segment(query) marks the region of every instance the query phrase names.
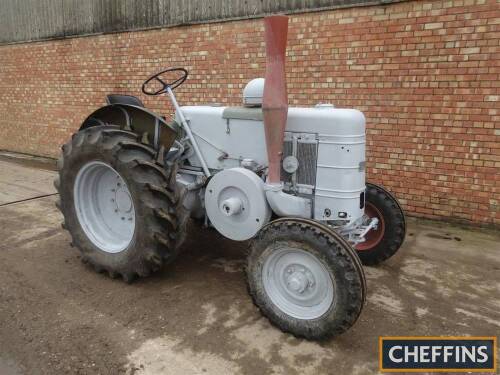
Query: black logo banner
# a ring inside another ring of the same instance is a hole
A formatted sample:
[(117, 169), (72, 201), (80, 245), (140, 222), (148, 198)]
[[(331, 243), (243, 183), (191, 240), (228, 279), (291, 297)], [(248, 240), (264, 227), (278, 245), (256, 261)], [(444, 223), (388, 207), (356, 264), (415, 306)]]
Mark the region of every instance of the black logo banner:
[(497, 338), (493, 337), (379, 337), (379, 362), (381, 372), (397, 372), (402, 371), (409, 372), (444, 371), (467, 372), (471, 371), (496, 372)]

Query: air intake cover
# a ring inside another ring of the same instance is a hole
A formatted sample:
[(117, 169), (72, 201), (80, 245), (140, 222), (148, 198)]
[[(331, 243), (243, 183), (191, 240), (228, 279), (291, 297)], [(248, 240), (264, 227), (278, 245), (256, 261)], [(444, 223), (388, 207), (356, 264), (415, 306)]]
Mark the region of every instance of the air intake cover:
[(243, 102), (244, 106), (248, 106), (252, 107), (253, 106), (258, 107), (262, 106), (264, 87), (265, 82), (264, 78), (257, 78), (250, 81), (245, 87), (243, 91)]

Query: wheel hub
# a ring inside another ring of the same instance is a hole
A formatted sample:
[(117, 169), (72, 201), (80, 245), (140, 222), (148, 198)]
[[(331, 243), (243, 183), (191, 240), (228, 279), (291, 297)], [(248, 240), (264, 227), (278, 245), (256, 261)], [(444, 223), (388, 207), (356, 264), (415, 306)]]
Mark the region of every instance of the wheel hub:
[(312, 278), (312, 274), (304, 268), (296, 268), (292, 266), (287, 270), (286, 283), (289, 292), (294, 293), (301, 295), (305, 292), (311, 290), (314, 285)]
[(128, 189), (126, 189), (120, 188), (116, 190), (115, 197), (116, 208), (118, 213), (130, 213), (132, 209), (132, 200), (128, 191)]
[(277, 307), (286, 313), (298, 319), (315, 319), (326, 313), (334, 302), (334, 281), (321, 261), (313, 255), (301, 249), (277, 244), (264, 263), (262, 277), (265, 291)]
[(109, 253), (117, 253), (126, 249), (132, 240), (135, 230), (135, 212), (131, 194), (125, 182), (118, 172), (109, 165), (100, 161), (91, 161), (83, 166), (79, 171), (75, 180), (74, 189), (74, 201), (77, 217), (81, 227), (91, 242), (102, 251)]
[(307, 287), (308, 286), (308, 282), (306, 278), (302, 273), (296, 272), (293, 275), (287, 279), (287, 285), (291, 291), (297, 293), (302, 294)]

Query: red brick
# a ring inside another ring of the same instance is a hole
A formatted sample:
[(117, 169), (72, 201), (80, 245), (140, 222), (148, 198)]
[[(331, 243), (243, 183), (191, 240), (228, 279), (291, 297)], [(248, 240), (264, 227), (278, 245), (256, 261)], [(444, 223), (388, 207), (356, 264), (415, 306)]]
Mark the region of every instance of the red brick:
[[(351, 107), (363, 110), (367, 119), (367, 180), (384, 184), (395, 193), (409, 214), (433, 218), (448, 218), (499, 226), (500, 176), (499, 84), (500, 80), (499, 22), (500, 14), (497, 1), (459, 1), (430, 0), (291, 15), (287, 69), (290, 104), (303, 106), (330, 101), (338, 107)], [(0, 149), (55, 157), (62, 145), (90, 112), (103, 104), (105, 93), (128, 93), (140, 96), (147, 106), (161, 114), (170, 114), (172, 109), (165, 98), (144, 97), (140, 93), (140, 86), (145, 77), (163, 67), (184, 65), (190, 72), (189, 80), (177, 92), (181, 104), (221, 103), (234, 105), (241, 103), (241, 91), (247, 81), (264, 73), (265, 64), (262, 21), (257, 19), (40, 42), (0, 46)]]

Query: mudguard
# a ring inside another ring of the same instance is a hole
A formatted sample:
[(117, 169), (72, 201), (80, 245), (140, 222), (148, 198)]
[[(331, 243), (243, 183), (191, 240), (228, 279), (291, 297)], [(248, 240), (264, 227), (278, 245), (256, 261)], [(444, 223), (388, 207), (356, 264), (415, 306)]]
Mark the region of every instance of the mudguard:
[(174, 142), (177, 135), (176, 129), (165, 121), (162, 117), (142, 107), (122, 103), (106, 105), (100, 108), (95, 111), (85, 119), (80, 128), (82, 130), (92, 126), (105, 125), (114, 125), (118, 126), (122, 129), (132, 131), (138, 134), (141, 138), (143, 142), (152, 145), (156, 150), (163, 146), (168, 151)]

